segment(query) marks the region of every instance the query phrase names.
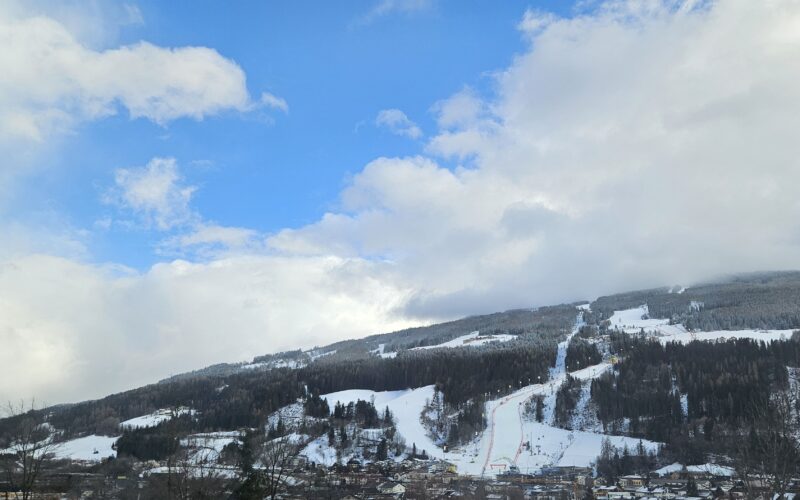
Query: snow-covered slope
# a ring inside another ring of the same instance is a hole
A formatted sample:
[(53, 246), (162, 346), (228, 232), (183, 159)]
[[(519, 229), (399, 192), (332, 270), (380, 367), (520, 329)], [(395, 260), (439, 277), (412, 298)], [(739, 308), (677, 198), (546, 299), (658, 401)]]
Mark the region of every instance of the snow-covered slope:
[(494, 342), (504, 342), (509, 341), (515, 338), (515, 336), (506, 334), (490, 335), (480, 336), (479, 332), (475, 331), (440, 344), (413, 348), (412, 350), (422, 350), (442, 348), (451, 348), (469, 346), (479, 346)]
[[(443, 343), (432, 345), (416, 347), (409, 350), (425, 350), (445, 348), (470, 347), (476, 347), (495, 342), (506, 342), (515, 339), (515, 335), (506, 334), (486, 335), (480, 335), (480, 331), (473, 331), (473, 332), (463, 335)], [(385, 344), (379, 344), (378, 348), (371, 351), (373, 353), (384, 359), (397, 357), (397, 352), (385, 352)]]
[(648, 305), (643, 305), (636, 308), (615, 311), (609, 320), (612, 328), (629, 333), (640, 333), (643, 329), (645, 333), (657, 336), (662, 343), (673, 342), (688, 343), (694, 341), (714, 341), (739, 338), (746, 338), (768, 342), (787, 339), (791, 338), (793, 330), (725, 330), (701, 332), (690, 332), (682, 325), (670, 325), (668, 319), (648, 319)]
[(137, 417), (124, 421), (119, 426), (124, 429), (132, 429), (154, 427), (165, 421), (169, 420), (175, 416), (179, 416), (187, 414), (194, 414), (194, 410), (182, 407), (174, 410), (168, 409), (160, 409), (150, 414)]
[(64, 459), (99, 462), (109, 457), (116, 457), (116, 451), (111, 447), (119, 437), (111, 437), (91, 435), (56, 444), (53, 449), (56, 458)]

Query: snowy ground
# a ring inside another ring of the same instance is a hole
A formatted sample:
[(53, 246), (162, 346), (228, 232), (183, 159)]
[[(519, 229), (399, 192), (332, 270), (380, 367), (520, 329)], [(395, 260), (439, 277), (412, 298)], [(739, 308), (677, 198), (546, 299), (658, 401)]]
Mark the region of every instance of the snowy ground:
[(264, 362), (253, 363), (245, 364), (240, 367), (241, 370), (263, 370), (283, 368), (296, 369), (302, 368), (306, 366), (306, 364), (303, 360), (291, 359), (277, 359)]
[(397, 352), (385, 352), (385, 345), (386, 344), (382, 343), (378, 345), (378, 348), (369, 352), (376, 354), (380, 357), (385, 359), (389, 358), (393, 358), (397, 356)]
[[(690, 465), (685, 467), (688, 472), (693, 473), (705, 473), (716, 476), (725, 476), (730, 477), (734, 475), (735, 471), (733, 468), (711, 463), (707, 463), (700, 465)], [(677, 462), (653, 471), (653, 473), (659, 476), (666, 476), (673, 473), (682, 471), (685, 466)]]
[[(513, 335), (503, 334), (481, 336), (477, 330), (468, 334), (463, 335), (449, 341), (435, 345), (416, 347), (410, 350), (423, 350), (443, 348), (470, 347), (475, 347), (494, 342), (506, 342), (517, 338)], [(397, 352), (385, 352), (385, 344), (379, 344), (378, 348), (371, 351), (374, 354), (376, 354), (382, 358), (393, 358), (397, 356)]]
[(226, 431), (222, 432), (216, 432), (192, 434), (181, 440), (180, 444), (190, 450), (190, 461), (197, 463), (209, 463), (216, 462), (225, 446), (239, 440), (242, 434), (240, 431)]
[(612, 328), (629, 333), (638, 333), (643, 329), (646, 331), (653, 331), (661, 326), (668, 325), (669, 320), (663, 319), (642, 319), (649, 314), (647, 304), (639, 307), (625, 310), (615, 311), (609, 320)]
[(780, 340), (787, 340), (791, 338), (793, 330), (745, 330), (723, 331), (697, 332), (688, 332), (684, 330), (684, 332), (666, 333), (658, 338), (663, 343), (674, 342), (688, 343), (694, 341), (717, 341), (721, 340), (745, 338), (767, 342), (767, 343)]
[(791, 337), (793, 330), (726, 330), (702, 332), (688, 332), (683, 325), (670, 325), (668, 319), (642, 319), (648, 315), (648, 308), (646, 304), (639, 307), (625, 310), (615, 311), (610, 320), (612, 328), (629, 333), (638, 333), (643, 330), (649, 334), (657, 336), (662, 343), (673, 342), (688, 343), (694, 341), (715, 341), (736, 338), (746, 338), (768, 342), (787, 339)]
[(150, 414), (123, 421), (120, 425), (121, 428), (126, 429), (132, 429), (154, 427), (163, 422), (172, 419), (173, 415), (178, 416), (189, 414), (194, 414), (195, 410), (183, 407), (174, 410), (168, 409), (160, 409)]
[(116, 457), (116, 451), (112, 449), (112, 445), (117, 441), (118, 437), (111, 437), (91, 435), (84, 437), (78, 438), (55, 445), (53, 451), (57, 458), (84, 461), (90, 461), (99, 462), (109, 457)]
[(505, 342), (517, 338), (513, 335), (504, 334), (480, 336), (479, 331), (475, 331), (440, 344), (436, 345), (417, 347), (410, 350), (422, 350), (442, 348), (450, 348), (468, 346), (479, 346), (494, 342)]

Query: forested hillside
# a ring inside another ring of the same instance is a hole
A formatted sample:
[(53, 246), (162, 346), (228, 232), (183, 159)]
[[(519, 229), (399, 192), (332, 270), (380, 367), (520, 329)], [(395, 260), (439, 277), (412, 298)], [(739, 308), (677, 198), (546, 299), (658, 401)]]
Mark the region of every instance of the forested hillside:
[[(659, 464), (721, 462), (732, 466), (763, 463), (783, 414), (796, 419), (797, 398), (782, 414), (781, 403), (799, 387), (795, 374), (800, 370), (800, 335), (791, 333), (800, 324), (800, 273), (751, 274), (719, 283), (689, 287), (667, 287), (602, 297), (590, 302), (484, 315), (305, 350), (258, 356), (251, 363), (221, 364), (98, 400), (38, 410), (0, 421), (0, 450), (14, 445), (14, 430), (33, 417), (39, 429), (52, 429), (56, 440), (112, 438), (119, 459), (169, 463), (184, 453), (197, 436), (224, 436), (215, 456), (218, 466), (246, 463), (248, 442), (274, 443), (291, 438), (297, 445), (295, 452), (325, 464), (340, 464), (348, 459), (381, 460), (426, 457), (429, 452), (456, 454), (447, 458), (458, 462), (459, 471), (483, 475), (492, 459), (527, 465), (529, 471), (573, 460), (564, 450), (574, 449), (586, 467), (589, 464), (586, 453), (601, 454), (601, 439), (617, 439), (617, 448), (603, 441), (602, 453), (596, 469), (611, 478)], [(530, 439), (539, 432), (537, 454)]]
[(648, 305), (651, 317), (669, 319), (674, 323), (683, 323), (687, 328), (703, 331), (745, 329), (800, 329), (800, 272), (783, 272), (779, 273), (756, 273), (736, 276), (719, 283), (702, 284), (688, 287), (680, 291), (667, 287), (600, 297), (592, 305), (593, 319), (599, 321), (609, 318), (615, 310), (629, 309), (644, 304)]

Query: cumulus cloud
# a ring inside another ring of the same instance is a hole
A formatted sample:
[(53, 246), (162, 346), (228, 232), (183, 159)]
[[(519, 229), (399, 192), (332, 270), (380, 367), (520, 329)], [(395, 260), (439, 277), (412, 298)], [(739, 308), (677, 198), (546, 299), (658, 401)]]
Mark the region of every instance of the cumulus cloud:
[[(534, 23), (526, 36), (530, 46), (497, 75), (496, 93), (485, 97), (467, 89), (433, 106), (441, 128), (419, 156), (375, 159), (354, 176), (342, 193), (339, 206), (311, 225), (283, 230), (265, 240), (246, 231), (192, 225), (184, 243), (191, 246), (227, 240), (241, 249), (199, 262), (164, 261), (141, 273), (38, 254), (4, 257), (0, 272), (0, 343), (0, 363), (16, 371), (37, 361), (46, 367), (21, 386), (0, 380), (0, 395), (59, 394), (59, 400), (93, 396), (208, 363), (394, 329), (418, 321), (579, 299), (635, 287), (699, 280), (714, 274), (761, 269), (797, 268), (800, 261), (800, 208), (794, 188), (800, 181), (795, 131), (800, 127), (800, 66), (800, 6), (794, 3), (735, 1), (715, 2), (610, 1), (574, 17)], [(142, 194), (139, 207), (160, 206)], [(140, 208), (157, 222), (158, 209)], [(168, 184), (187, 187), (180, 179)]]
[[(799, 267), (800, 206), (792, 193), (800, 172), (792, 132), (799, 125), (796, 57), (800, 56), (800, 7), (786, 3), (610, 1), (570, 19), (528, 12), (521, 23), (531, 46), (497, 77), (497, 93), (485, 99), (468, 88), (434, 106), (441, 131), (426, 145), (431, 157), (380, 159), (367, 166), (344, 192), (342, 208), (310, 226), (277, 234), (270, 243), (283, 250), (389, 258), (416, 292), (405, 312), (424, 317), (457, 315), (585, 297), (633, 287), (694, 280), (732, 271)], [(471, 159), (467, 167), (445, 168), (437, 159)]]
[(161, 231), (188, 224), (198, 217), (190, 207), (190, 201), (197, 187), (185, 184), (174, 158), (155, 158), (142, 167), (117, 169), (115, 173), (115, 186), (103, 197), (107, 203), (114, 204), (137, 215), (147, 227), (153, 226)]
[[(20, 139), (42, 141), (52, 134), (69, 130), (77, 123), (116, 114), (122, 107), (133, 118), (144, 118), (163, 125), (182, 116), (199, 120), (226, 110), (246, 111), (254, 107), (247, 90), (245, 74), (235, 62), (206, 47), (189, 47), (167, 48), (143, 42), (106, 50), (96, 50), (84, 44), (60, 21), (42, 14), (33, 14), (9, 5), (0, 8), (0, 64), (4, 76), (0, 81), (0, 135), (10, 142)], [(125, 9), (130, 22), (142, 22), (141, 12), (130, 4)], [(285, 103), (270, 94), (264, 94), (271, 98), (265, 105), (285, 109)]]
[(422, 131), (417, 124), (410, 120), (404, 112), (398, 109), (384, 109), (379, 112), (376, 118), (375, 122), (377, 126), (386, 128), (393, 134), (407, 137), (413, 139), (419, 139), (422, 135)]

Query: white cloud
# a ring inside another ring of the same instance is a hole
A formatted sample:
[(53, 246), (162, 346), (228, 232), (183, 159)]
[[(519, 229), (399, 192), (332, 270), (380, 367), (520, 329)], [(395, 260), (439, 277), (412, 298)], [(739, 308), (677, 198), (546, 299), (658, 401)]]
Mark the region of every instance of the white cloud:
[(358, 18), (357, 24), (369, 24), (381, 18), (397, 13), (406, 14), (410, 14), (431, 9), (436, 0), (377, 0), (369, 11)]
[(18, 374), (13, 377), (0, 377), (0, 400), (34, 396), (50, 404), (98, 396), (152, 382), (159, 378), (223, 360), (247, 360), (257, 353), (326, 344), (331, 339), (367, 334), (386, 328), (399, 328), (409, 324), (391, 313), (403, 297), (403, 291), (390, 287), (370, 263), (333, 258), (292, 259), (263, 256), (239, 256), (203, 264), (175, 261), (157, 265), (141, 275), (39, 254), (5, 260), (0, 267), (0, 359), (5, 373)]
[(518, 29), (527, 35), (532, 36), (536, 34), (545, 28), (550, 24), (557, 20), (557, 16), (551, 13), (528, 9), (524, 14), (522, 19), (518, 25)]
[(263, 252), (265, 248), (262, 237), (257, 231), (245, 228), (224, 226), (207, 222), (199, 222), (187, 231), (168, 238), (159, 245), (158, 250), (162, 255), (183, 256), (189, 255), (204, 258), (218, 258), (225, 255), (247, 253)]
[(196, 187), (184, 183), (174, 158), (155, 158), (142, 167), (117, 169), (115, 173), (115, 186), (104, 196), (104, 201), (130, 211), (140, 217), (145, 226), (165, 230), (193, 223), (198, 217), (190, 207), (190, 202)]
[(417, 139), (422, 136), (422, 132), (415, 122), (410, 120), (404, 112), (398, 109), (384, 109), (379, 112), (376, 118), (375, 122), (377, 126), (386, 128), (393, 134), (407, 137), (413, 139)]
[(796, 27), (800, 21), (800, 8), (794, 4), (736, 1), (703, 3), (612, 1), (571, 19), (528, 13), (523, 21), (531, 47), (497, 76), (497, 94), (485, 100), (468, 89), (434, 106), (442, 131), (428, 142), (427, 152), (447, 158), (470, 158), (469, 168), (446, 169), (431, 158), (380, 159), (369, 165), (343, 194), (342, 210), (308, 227), (281, 232), (269, 243), (282, 251), (361, 256), (391, 260), (401, 283), (417, 291), (406, 312), (424, 317), (458, 315), (574, 299), (629, 288), (695, 280), (726, 272), (800, 267), (800, 207), (793, 192), (800, 179), (793, 131), (800, 125), (799, 67), (792, 63), (800, 54)]
[[(199, 119), (228, 110), (246, 111), (252, 108), (243, 71), (236, 63), (205, 47), (162, 48), (146, 42), (105, 50), (95, 50), (82, 43), (60, 21), (42, 14), (32, 14), (9, 5), (0, 8), (0, 67), (4, 76), (0, 81), (0, 134), (5, 142), (12, 144), (20, 139), (42, 142), (55, 132), (69, 131), (76, 123), (116, 114), (120, 108), (126, 109), (132, 118), (146, 118), (162, 125), (181, 117)], [(136, 21), (137, 8), (131, 6), (126, 11), (130, 22)]]
[(282, 98), (276, 96), (268, 92), (263, 92), (260, 100), (263, 105), (269, 108), (277, 109), (285, 113), (288, 113), (289, 109), (287, 102)]

